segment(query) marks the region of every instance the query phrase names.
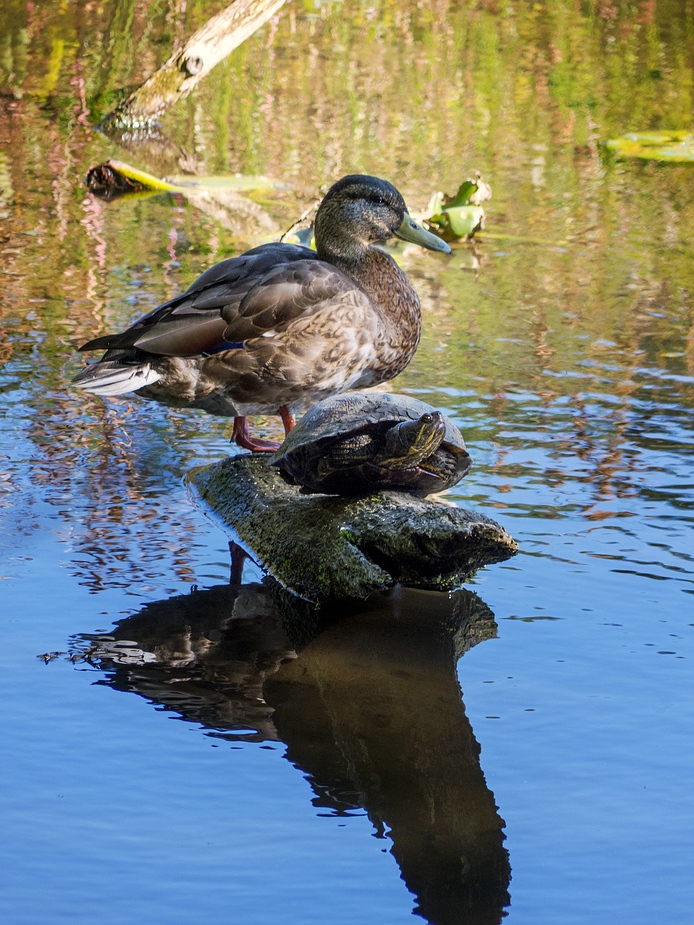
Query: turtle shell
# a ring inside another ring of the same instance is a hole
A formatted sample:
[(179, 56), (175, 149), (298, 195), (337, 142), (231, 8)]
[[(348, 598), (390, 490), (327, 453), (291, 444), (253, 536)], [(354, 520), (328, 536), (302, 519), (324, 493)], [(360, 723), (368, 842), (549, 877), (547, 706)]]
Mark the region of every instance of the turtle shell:
[[(419, 466), (394, 471), (375, 464), (371, 458), (364, 458), (364, 450), (360, 451), (358, 460), (352, 464), (349, 449), (340, 451), (339, 462), (332, 462), (335, 449), (351, 438), (373, 438), (374, 457), (387, 430), (398, 423), (418, 420), (425, 414), (436, 413), (430, 405), (409, 396), (379, 392), (348, 392), (323, 401), (307, 412), (289, 434), (271, 461), (290, 484), (299, 484), (304, 492), (351, 495), (379, 489), (399, 489), (425, 494), (442, 490), (454, 484), (469, 471), (470, 461), (461, 432), (449, 419), (444, 417), (445, 435), (439, 450)], [(321, 461), (327, 458), (332, 460), (327, 475)]]

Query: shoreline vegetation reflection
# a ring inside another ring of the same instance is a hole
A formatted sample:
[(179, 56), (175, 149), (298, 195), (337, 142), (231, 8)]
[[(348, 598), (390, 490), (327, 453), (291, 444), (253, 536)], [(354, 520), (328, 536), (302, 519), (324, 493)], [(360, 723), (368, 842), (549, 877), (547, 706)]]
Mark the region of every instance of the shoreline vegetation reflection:
[[(694, 221), (688, 167), (611, 163), (599, 143), (630, 128), (680, 128), (692, 114), (692, 19), (684, 2), (619, 7), (564, 4), (542, 16), (522, 3), (502, 14), (489, 5), (381, 4), (367, 17), (359, 4), (291, 5), (219, 66), (195, 95), (166, 115), (164, 128), (177, 143), (193, 138), (200, 172), (280, 173), (286, 189), (260, 191), (252, 204), (279, 233), (316, 197), (316, 184), (347, 170), (379, 170), (396, 181), (412, 204), (423, 209), (435, 185), (422, 187), (422, 176), (453, 192), (464, 173), (479, 168), (495, 187), (488, 231), (567, 243), (565, 247), (484, 243), (460, 249), (439, 277), (416, 254), (404, 256), (424, 306), (425, 338), (402, 384), (414, 391), (459, 378), (460, 370), (486, 413), (477, 418), (465, 395), (460, 417), (484, 445), (499, 438), (498, 419), (507, 430), (525, 430), (551, 404), (565, 417), (553, 452), (562, 457), (579, 443), (579, 478), (596, 488), (581, 509), (598, 517), (608, 514), (603, 499), (638, 490), (638, 461), (627, 444), (647, 442), (654, 402), (669, 408), (665, 440), (679, 443), (678, 429), (687, 425), (677, 404), (694, 366), (689, 299), (692, 279), (688, 250), (679, 241)], [(90, 166), (111, 156), (111, 144), (91, 127), (118, 96), (115, 88), (131, 86), (162, 61), (171, 45), (204, 19), (207, 4), (188, 4), (185, 22), (152, 11), (149, 4), (106, 5), (82, 18), (82, 5), (28, 7), (16, 1), (5, 8), (6, 54), (0, 65), (6, 103), (0, 113), (2, 172), (2, 209), (8, 225), (2, 248), (5, 285), (0, 321), (13, 335), (3, 340), (3, 359), (13, 359), (21, 376), (37, 343), (46, 362), (23, 382), (29, 405), (41, 406), (50, 393), (54, 410), (42, 408), (40, 429), (29, 438), (63, 470), (73, 452), (75, 427), (90, 454), (119, 408), (91, 400), (75, 403), (67, 382), (80, 366), (74, 347), (103, 331), (115, 330), (186, 287), (203, 268), (254, 243), (257, 230), (248, 214), (203, 212), (174, 194), (143, 203), (103, 205), (80, 184)], [(396, 115), (395, 97), (405, 88), (417, 107), (417, 127)], [(406, 69), (397, 51), (403, 45), (423, 67)], [(522, 470), (496, 463), (501, 483)], [(533, 252), (534, 274), (523, 273), (528, 247)], [(500, 320), (498, 305), (514, 306)]]

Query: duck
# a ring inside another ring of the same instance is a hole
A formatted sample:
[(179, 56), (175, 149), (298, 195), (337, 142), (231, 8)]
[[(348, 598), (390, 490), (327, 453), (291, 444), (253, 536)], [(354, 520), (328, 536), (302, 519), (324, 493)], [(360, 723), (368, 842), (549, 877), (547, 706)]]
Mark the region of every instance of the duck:
[(80, 346), (80, 351), (105, 350), (103, 356), (84, 367), (72, 381), (77, 387), (103, 397), (132, 393), (174, 407), (199, 408), (210, 414), (234, 418), (232, 442), (251, 451), (274, 452), (280, 444), (251, 435), (247, 417), (260, 414), (280, 415), (286, 435), (294, 425), (295, 415), (334, 395), (386, 383), (404, 370), (415, 354), (421, 334), (421, 310), (418, 296), (406, 275), (381, 245), (392, 236), (450, 255), (450, 246), (411, 218), (402, 195), (389, 181), (366, 175), (347, 175), (331, 186), (320, 204), (314, 220), (315, 251), (305, 246), (278, 242), (261, 245), (210, 267), (184, 292), (135, 321), (126, 331), (97, 337)]

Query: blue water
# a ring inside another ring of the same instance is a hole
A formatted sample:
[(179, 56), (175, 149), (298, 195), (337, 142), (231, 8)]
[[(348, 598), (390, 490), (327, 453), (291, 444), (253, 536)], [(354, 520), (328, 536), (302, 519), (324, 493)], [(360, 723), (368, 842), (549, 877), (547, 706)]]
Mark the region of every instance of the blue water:
[[(184, 289), (212, 262), (252, 243), (178, 197), (99, 204), (80, 185), (88, 166), (109, 156), (125, 156), (79, 121), (79, 74), (64, 67), (56, 89), (43, 80), (51, 57), (34, 33), (26, 96), (5, 96), (0, 117), (0, 213), (7, 214), (0, 241), (0, 608), (4, 644), (0, 652), (0, 921), (9, 925), (180, 924), (399, 925), (413, 920), (449, 925), (566, 925), (684, 923), (692, 920), (694, 834), (694, 356), (692, 349), (694, 198), (687, 168), (608, 162), (597, 149), (630, 98), (643, 102), (644, 127), (675, 123), (689, 111), (663, 63), (685, 60), (630, 13), (629, 24), (657, 50), (615, 89), (613, 58), (597, 103), (580, 57), (551, 46), (545, 60), (564, 65), (547, 97), (533, 55), (504, 73), (496, 99), (465, 51), (519, 42), (515, 12), (470, 10), (475, 39), (456, 51), (478, 94), (472, 106), (483, 127), (461, 126), (457, 110), (420, 105), (415, 119), (408, 89), (380, 97), (383, 77), (369, 76), (368, 133), (356, 104), (339, 131), (327, 115), (288, 139), (276, 111), (238, 140), (225, 121), (207, 125), (201, 115), (213, 95), (185, 111), (225, 165), (291, 177), (264, 205), (280, 230), (287, 227), (338, 169), (386, 173), (420, 208), (438, 185), (449, 189), (478, 167), (493, 184), (487, 231), (513, 236), (460, 247), (451, 258), (401, 248), (399, 258), (423, 298), (424, 335), (416, 358), (395, 386), (446, 411), (464, 432), (475, 466), (447, 499), (497, 519), (520, 544), (517, 557), (479, 572), (457, 597), (395, 593), (340, 611), (322, 632), (292, 639), (256, 565), (246, 562), (242, 588), (231, 587), (228, 539), (185, 486), (187, 472), (232, 453), (226, 422), (128, 399), (103, 401), (72, 389), (80, 342), (122, 326)], [(596, 15), (573, 11), (592, 43), (624, 39), (606, 4)], [(282, 70), (287, 111), (300, 86), (307, 109), (324, 89), (309, 72), (292, 82)], [(318, 20), (288, 39), (291, 67), (315, 60), (296, 50)], [(327, 30), (323, 45), (348, 71), (350, 48)], [(433, 25), (411, 33), (421, 60), (438, 57), (424, 43)], [(245, 65), (251, 91), (266, 94), (252, 55)], [(405, 133), (393, 149), (379, 128), (397, 123)], [(263, 35), (257, 67), (275, 50)], [(526, 91), (536, 120), (521, 119)], [(431, 153), (432, 137), (451, 147)]]
[[(387, 834), (379, 839), (364, 811), (321, 810), (303, 770), (286, 759), (282, 739), (232, 742), (156, 703), (106, 686), (100, 666), (59, 655), (45, 664), (38, 654), (68, 651), (75, 633), (108, 633), (113, 622), (153, 602), (229, 581), (225, 535), (196, 507), (181, 478), (192, 462), (229, 451), (221, 431), (174, 440), (170, 429), (186, 428), (184, 417), (142, 404), (125, 404), (105, 461), (89, 450), (75, 468), (54, 465), (71, 447), (72, 435), (39, 450), (31, 440), (33, 412), (16, 400), (4, 418), (6, 465), (14, 480), (4, 509), (2, 590), (5, 638), (0, 671), (3, 698), (2, 873), (3, 922), (123, 922), (143, 917), (156, 922), (404, 922), (416, 904), (399, 875)], [(602, 488), (595, 480), (595, 459), (605, 455), (600, 416), (595, 417), (592, 450), (579, 459), (565, 442), (574, 415), (564, 402), (541, 409), (529, 394), (514, 394), (526, 420), (470, 445), (477, 468), (450, 496), (498, 518), (520, 542), (520, 556), (479, 573), (471, 586), (496, 615), (499, 635), (469, 650), (457, 664), (465, 709), (481, 751), (480, 765), (502, 816), (512, 871), (510, 920), (520, 922), (687, 921), (694, 802), (689, 784), (694, 739), (692, 663), (694, 632), (689, 421), (639, 399), (625, 411), (630, 434), (619, 446), (623, 458)], [(413, 388), (457, 415), (466, 397), (420, 389)], [(482, 432), (493, 427), (492, 399), (482, 399), (473, 417)], [(244, 580), (257, 583), (260, 572), (250, 563)], [(609, 398), (596, 393), (589, 400), (609, 408)], [(79, 405), (82, 396), (60, 399)]]

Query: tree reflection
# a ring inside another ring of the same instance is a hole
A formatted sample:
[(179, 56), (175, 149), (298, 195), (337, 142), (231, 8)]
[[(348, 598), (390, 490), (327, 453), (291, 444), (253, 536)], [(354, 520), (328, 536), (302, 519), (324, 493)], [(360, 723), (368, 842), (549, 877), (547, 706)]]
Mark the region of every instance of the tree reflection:
[(399, 589), (358, 603), (338, 604), (319, 613), (309, 605), (289, 597), (272, 584), (220, 586), (148, 605), (141, 612), (120, 622), (111, 635), (82, 635), (76, 638), (72, 657), (85, 658), (106, 673), (101, 683), (119, 690), (134, 692), (190, 721), (198, 722), (212, 736), (234, 741), (283, 740), (287, 758), (308, 777), (315, 795), (312, 803), (323, 812), (340, 816), (364, 808), (380, 838), (388, 838), (405, 883), (416, 897), (416, 912), (431, 923), (498, 923), (509, 900), (510, 867), (500, 817), (480, 766), (480, 749), (464, 710), (456, 673), (456, 660), (471, 646), (496, 634), (493, 614), (475, 594), (461, 590), (452, 595)]

